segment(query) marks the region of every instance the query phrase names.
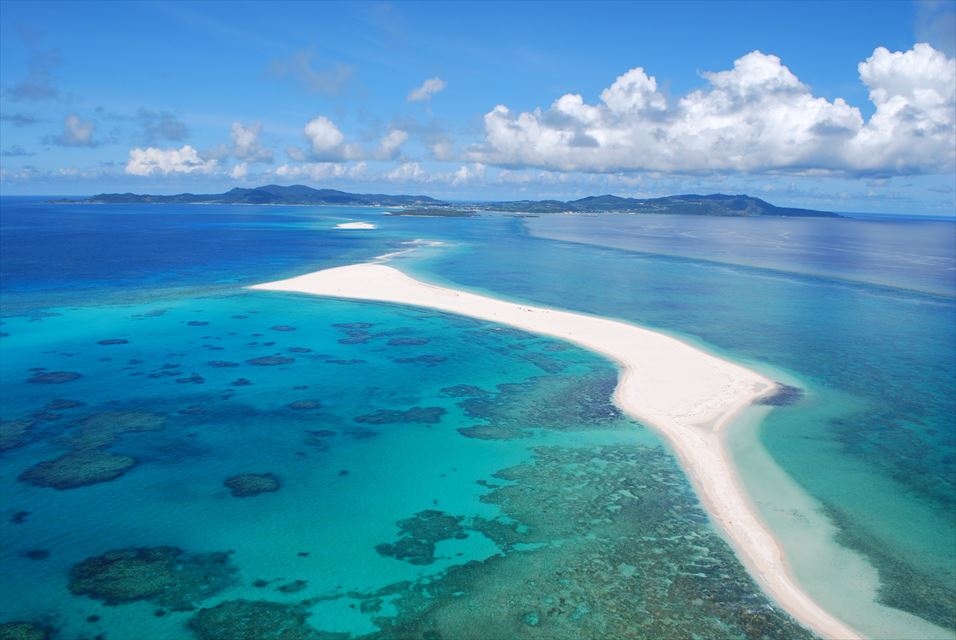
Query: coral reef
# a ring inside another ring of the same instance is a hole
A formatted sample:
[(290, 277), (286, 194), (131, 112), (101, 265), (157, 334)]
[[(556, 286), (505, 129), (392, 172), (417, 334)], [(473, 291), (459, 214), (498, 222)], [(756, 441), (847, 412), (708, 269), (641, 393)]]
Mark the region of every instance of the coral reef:
[(29, 440), (29, 432), (36, 422), (29, 420), (4, 420), (0, 422), (0, 451), (10, 450), (25, 445)]
[(227, 478), (223, 483), (231, 492), (232, 496), (242, 498), (255, 496), (262, 493), (279, 491), (281, 484), (279, 479), (274, 473), (246, 473)]
[(333, 634), (320, 632), (307, 623), (308, 614), (305, 607), (274, 602), (242, 600), (229, 600), (210, 608), (200, 609), (189, 622), (189, 627), (199, 640), (344, 640), (349, 634)]
[(395, 358), (394, 362), (402, 364), (423, 364), (427, 366), (435, 366), (447, 360), (447, 357), (433, 354), (426, 354), (424, 355), (409, 357)]
[(791, 386), (777, 382), (777, 387), (773, 394), (764, 397), (757, 401), (755, 404), (773, 406), (787, 406), (795, 404), (804, 397), (804, 391), (800, 388)]
[(462, 384), (443, 388), (439, 391), (446, 396), (457, 398), (463, 398), (481, 396), (485, 396), (491, 393), (478, 387), (473, 385)]
[(52, 636), (52, 630), (48, 627), (39, 625), (31, 622), (18, 621), (6, 622), (0, 625), (0, 640), (49, 640)]
[(284, 356), (274, 355), (272, 356), (264, 356), (251, 359), (245, 361), (249, 364), (259, 366), (274, 366), (288, 364), (294, 362), (294, 358)]
[(467, 534), (461, 524), (462, 517), (453, 516), (437, 510), (424, 510), (413, 517), (397, 522), (401, 535), (395, 544), (378, 544), (375, 549), (380, 555), (392, 557), (417, 565), (426, 565), (435, 562), (435, 545), (443, 540), (467, 538)]
[(393, 338), (387, 341), (387, 346), (415, 346), (428, 344), (431, 340), (423, 338), (411, 338), (399, 337), (397, 338)]
[(70, 382), (78, 379), (82, 377), (81, 373), (66, 371), (41, 371), (28, 378), (27, 382), (37, 384), (60, 384)]
[(137, 464), (136, 459), (130, 456), (93, 449), (94, 450), (75, 450), (52, 460), (44, 461), (30, 467), (19, 475), (17, 479), (39, 487), (47, 487), (59, 490), (66, 490), (117, 479)]
[(311, 410), (320, 408), (322, 405), (320, 401), (316, 400), (298, 400), (300, 401), (295, 401), (286, 406), (290, 408), (296, 410)]
[(155, 431), (163, 428), (166, 420), (164, 415), (145, 412), (103, 412), (91, 416), (82, 421), (78, 425), (64, 441), (70, 447), (70, 451), (54, 459), (37, 463), (20, 474), (19, 480), (38, 486), (64, 490), (117, 479), (137, 464), (137, 460), (131, 456), (105, 451), (125, 433)]
[(383, 409), (367, 414), (355, 417), (354, 421), (362, 423), (375, 424), (412, 423), (434, 424), (440, 421), (446, 410), (440, 407), (415, 407), (404, 410)]
[(110, 551), (102, 555), (89, 558), (73, 566), (70, 572), (69, 591), (75, 595), (85, 595), (109, 605), (115, 605), (138, 601), (147, 601), (177, 611), (190, 611), (202, 601), (221, 592), (236, 582), (236, 570), (230, 562), (228, 552), (216, 552), (190, 555), (175, 547), (161, 546), (149, 548), (132, 548)]

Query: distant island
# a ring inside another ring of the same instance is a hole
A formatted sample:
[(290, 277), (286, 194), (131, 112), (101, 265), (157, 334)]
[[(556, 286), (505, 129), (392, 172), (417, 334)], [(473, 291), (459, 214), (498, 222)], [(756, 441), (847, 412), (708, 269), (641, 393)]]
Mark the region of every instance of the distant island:
[(270, 205), (320, 205), (402, 207), (392, 215), (412, 215), (450, 217), (466, 217), (488, 212), (521, 214), (588, 213), (668, 214), (734, 217), (778, 216), (793, 217), (839, 217), (836, 213), (798, 208), (778, 207), (753, 196), (720, 194), (704, 195), (687, 194), (644, 199), (628, 198), (611, 195), (592, 196), (570, 201), (548, 200), (530, 200), (491, 202), (452, 203), (421, 195), (356, 194), (330, 189), (317, 189), (302, 185), (267, 185), (253, 188), (235, 188), (222, 194), (198, 194), (156, 195), (127, 193), (101, 194), (84, 199), (56, 201), (98, 204), (247, 204)]

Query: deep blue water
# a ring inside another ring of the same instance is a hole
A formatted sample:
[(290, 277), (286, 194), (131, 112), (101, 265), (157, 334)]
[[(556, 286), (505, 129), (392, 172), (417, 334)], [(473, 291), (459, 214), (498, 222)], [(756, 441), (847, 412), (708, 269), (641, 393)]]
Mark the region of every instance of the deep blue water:
[[(808, 391), (804, 401), (768, 415), (759, 437), (772, 456), (840, 529), (838, 542), (861, 553), (879, 570), (881, 603), (951, 629), (956, 598), (956, 424), (956, 314), (951, 270), (953, 225), (848, 221), (723, 221), (667, 218), (614, 234), (614, 218), (482, 218), (466, 220), (384, 217), (381, 211), (306, 207), (196, 207), (50, 205), (24, 199), (1, 199), (0, 286), (4, 314), (0, 347), (0, 412), (5, 423), (0, 473), (0, 621), (25, 620), (60, 630), (65, 637), (228, 638), (249, 631), (219, 624), (252, 617), (312, 639), (320, 631), (391, 637), (662, 637), (695, 633), (701, 637), (804, 637), (785, 616), (771, 609), (704, 516), (670, 455), (653, 434), (619, 415), (608, 402), (615, 375), (611, 364), (578, 349), (483, 323), (397, 307), (248, 292), (240, 286), (403, 250), (416, 238), (443, 242), (396, 258), (394, 264), (421, 277), (517, 299), (617, 317), (669, 331), (730, 356), (785, 372)], [(24, 471), (66, 456), (54, 469), (74, 481), (116, 464), (120, 475), (74, 488), (37, 486)], [(165, 545), (184, 550), (186, 572), (163, 588), (177, 598), (151, 593), (149, 579), (168, 566), (141, 551)], [(252, 497), (234, 497), (222, 481), (242, 473), (273, 473), (281, 487)], [(133, 579), (107, 594), (102, 554), (120, 549)], [(27, 381), (51, 372), (76, 372), (82, 377), (53, 384)], [(371, 219), (375, 231), (335, 231), (336, 222)], [(200, 555), (231, 551), (225, 563)]]

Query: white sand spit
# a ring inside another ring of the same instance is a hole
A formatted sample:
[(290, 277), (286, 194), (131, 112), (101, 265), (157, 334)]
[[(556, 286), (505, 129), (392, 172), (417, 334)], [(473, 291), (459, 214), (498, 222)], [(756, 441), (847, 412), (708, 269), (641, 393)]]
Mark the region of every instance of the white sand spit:
[(720, 431), (735, 415), (762, 396), (773, 392), (776, 384), (758, 373), (712, 355), (669, 336), (620, 321), (547, 308), (528, 306), (420, 282), (389, 266), (369, 263), (329, 269), (285, 280), (253, 286), (252, 289), (297, 292), (330, 297), (387, 302), (429, 308), (503, 324), (573, 342), (616, 361), (622, 370), (614, 396), (615, 403), (625, 412), (657, 430), (671, 443), (710, 516), (720, 526), (741, 560), (767, 593), (801, 623), (824, 637), (842, 640), (859, 639), (858, 633), (823, 609), (796, 583), (778, 543), (761, 520), (740, 484)]
[(373, 229), (377, 228), (375, 224), (366, 222), (357, 221), (355, 222), (350, 222), (337, 224), (335, 227), (337, 229), (347, 229), (360, 230)]

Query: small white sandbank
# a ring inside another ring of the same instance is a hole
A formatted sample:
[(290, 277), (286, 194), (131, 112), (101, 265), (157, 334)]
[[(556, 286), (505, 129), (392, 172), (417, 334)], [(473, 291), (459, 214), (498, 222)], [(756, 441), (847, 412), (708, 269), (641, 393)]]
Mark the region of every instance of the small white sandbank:
[(356, 221), (358, 222), (350, 222), (337, 224), (335, 227), (337, 229), (348, 229), (359, 230), (374, 229), (378, 227), (375, 224), (366, 222)]
[(672, 444), (711, 518), (722, 528), (741, 560), (767, 593), (801, 623), (822, 636), (842, 640), (856, 639), (862, 636), (822, 608), (798, 586), (788, 567), (778, 543), (758, 516), (739, 483), (720, 430), (739, 412), (757, 399), (774, 391), (776, 385), (764, 376), (665, 335), (624, 322), (553, 309), (523, 305), (420, 282), (394, 268), (381, 264), (366, 263), (324, 270), (276, 282), (254, 285), (252, 289), (295, 292), (340, 298), (376, 301), (423, 307), (499, 323), (573, 342), (616, 361), (622, 370), (613, 398), (620, 409), (659, 431)]

